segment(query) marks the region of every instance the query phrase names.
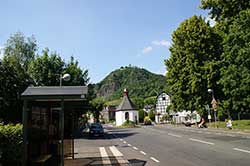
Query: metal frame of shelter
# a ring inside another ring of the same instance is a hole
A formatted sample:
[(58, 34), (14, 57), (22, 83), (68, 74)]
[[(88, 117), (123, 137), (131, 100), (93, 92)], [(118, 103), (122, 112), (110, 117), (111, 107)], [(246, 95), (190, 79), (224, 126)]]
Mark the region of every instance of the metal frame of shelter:
[[(57, 165), (64, 166), (64, 150), (65, 128), (65, 118), (71, 119), (72, 123), (74, 118), (73, 115), (74, 111), (82, 112), (87, 103), (86, 96), (89, 89), (85, 86), (56, 86), (54, 87), (29, 87), (22, 93), (21, 97), (23, 101), (23, 141), (24, 145), (23, 160), (23, 166), (30, 165), (37, 165), (37, 163), (47, 162), (45, 161), (52, 155), (42, 155), (45, 156), (41, 158), (42, 154), (47, 154), (54, 153), (59, 154)], [(53, 123), (55, 123), (53, 131), (56, 131), (56, 138), (49, 139), (49, 133), (51, 133), (51, 127), (53, 127)], [(57, 146), (53, 148), (52, 144), (45, 140), (50, 140), (50, 142), (57, 142)], [(70, 109), (72, 117), (66, 117), (65, 114), (70, 114), (66, 111), (69, 111)], [(43, 143), (37, 143), (40, 141), (33, 141), (35, 140), (39, 140)], [(52, 117), (52, 113), (54, 120), (49, 120), (53, 118)], [(74, 159), (74, 151), (72, 154)], [(53, 113), (53, 107), (55, 111)], [(38, 118), (37, 122), (35, 118)], [(53, 115), (56, 113), (56, 116)], [(33, 138), (37, 138), (33, 140)]]

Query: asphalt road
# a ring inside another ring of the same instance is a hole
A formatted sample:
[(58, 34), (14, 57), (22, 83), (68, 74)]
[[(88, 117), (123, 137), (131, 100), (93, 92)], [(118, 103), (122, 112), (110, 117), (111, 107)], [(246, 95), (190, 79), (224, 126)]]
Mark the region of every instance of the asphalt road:
[(149, 166), (215, 166), (250, 166), (250, 140), (249, 136), (242, 134), (234, 134), (226, 132), (221, 132), (205, 129), (197, 129), (177, 127), (157, 126), (151, 126), (149, 127), (120, 129), (114, 128), (107, 128), (108, 134), (113, 136), (112, 142), (131, 163), (138, 163), (138, 165), (144, 165), (139, 163), (145, 163)]

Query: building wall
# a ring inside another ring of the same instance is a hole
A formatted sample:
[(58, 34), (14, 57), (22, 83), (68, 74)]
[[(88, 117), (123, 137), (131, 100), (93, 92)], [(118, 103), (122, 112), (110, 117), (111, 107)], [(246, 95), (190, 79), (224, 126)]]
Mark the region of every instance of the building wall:
[[(170, 104), (170, 96), (165, 93), (160, 93), (162, 94), (158, 95), (156, 103), (156, 114), (155, 119), (156, 123), (160, 123), (161, 122), (163, 117), (166, 113), (166, 109)], [(157, 115), (158, 114), (160, 115)]]
[(116, 126), (121, 126), (125, 121), (126, 123), (125, 114), (127, 111), (129, 114), (129, 121), (134, 121), (132, 122), (138, 123), (139, 121), (138, 111), (133, 110), (130, 110), (126, 111), (117, 111), (116, 114)]

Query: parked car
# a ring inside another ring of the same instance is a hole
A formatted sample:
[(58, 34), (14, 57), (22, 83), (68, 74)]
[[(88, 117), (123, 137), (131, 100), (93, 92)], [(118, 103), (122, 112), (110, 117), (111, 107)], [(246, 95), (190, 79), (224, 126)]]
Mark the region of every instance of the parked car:
[(89, 132), (89, 136), (92, 137), (97, 137), (95, 136), (103, 137), (104, 135), (104, 130), (101, 124), (99, 123), (94, 123), (90, 125)]

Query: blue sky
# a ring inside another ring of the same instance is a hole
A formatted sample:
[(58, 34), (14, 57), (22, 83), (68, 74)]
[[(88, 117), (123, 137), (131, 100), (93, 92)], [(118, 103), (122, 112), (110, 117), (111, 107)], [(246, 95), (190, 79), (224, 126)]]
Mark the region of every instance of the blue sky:
[(164, 59), (168, 58), (170, 53), (168, 49), (171, 44), (171, 34), (183, 20), (195, 15), (200, 15), (207, 16), (207, 12), (199, 9), (200, 0), (66, 0), (10, 0), (1, 2), (0, 11), (0, 18), (1, 22), (0, 31), (0, 47), (3, 47), (10, 35), (18, 31), (22, 32), (26, 36), (34, 35), (37, 41), (39, 48), (39, 52), (46, 47), (58, 53), (67, 61), (72, 54), (79, 62), (81, 67), (89, 70), (89, 74), (91, 78), (91, 82), (98, 82), (113, 70), (122, 66), (131, 65), (145, 68), (152, 72), (163, 74), (165, 73)]

